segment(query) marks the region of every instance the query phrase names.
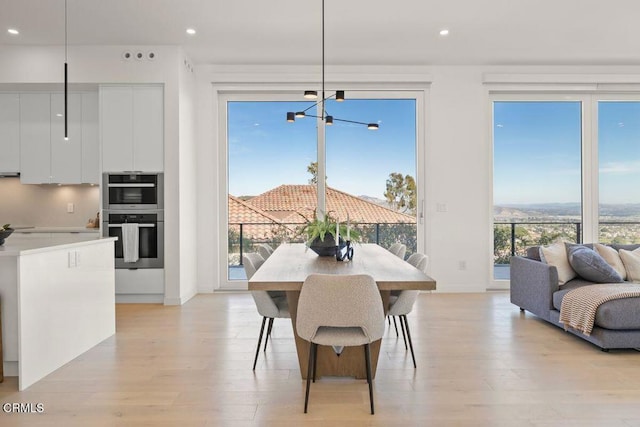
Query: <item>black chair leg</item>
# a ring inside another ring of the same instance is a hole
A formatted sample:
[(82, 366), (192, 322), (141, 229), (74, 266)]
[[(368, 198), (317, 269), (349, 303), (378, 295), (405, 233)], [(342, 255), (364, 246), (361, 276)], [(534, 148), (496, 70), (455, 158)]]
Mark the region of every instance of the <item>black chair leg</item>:
[(374, 413), (374, 403), (372, 387), (371, 363), (370, 356), (370, 345), (365, 343), (365, 360), (367, 375), (367, 380), (369, 388), (369, 392), (371, 412), (372, 416)]
[(408, 350), (406, 333), (405, 332), (405, 327), (403, 321), (403, 317), (401, 314), (400, 319), (400, 323), (403, 335), (404, 342), (405, 346), (405, 350)]
[(317, 355), (318, 345), (314, 343), (313, 365), (313, 375), (312, 380), (314, 384), (316, 379), (317, 361)]
[(387, 321), (389, 326), (391, 325), (391, 321), (390, 316), (387, 315)]
[(267, 318), (263, 317), (262, 325), (260, 331), (258, 343), (254, 360), (253, 366), (253, 370), (255, 370), (256, 365), (260, 347), (264, 330), (265, 325)]
[(411, 354), (413, 360), (414, 368), (418, 368), (417, 367), (415, 359), (414, 351), (411, 338), (408, 321), (406, 315), (402, 315), (404, 316), (401, 316), (401, 321), (402, 319), (404, 320), (406, 332), (409, 343)]
[(268, 341), (271, 334), (272, 329), (274, 320), (274, 318), (269, 318), (269, 322), (267, 332), (266, 338), (265, 339), (263, 352), (266, 352), (267, 344)]
[(308, 368), (306, 384), (306, 393), (305, 398), (304, 413), (307, 413), (308, 402), (309, 396), (310, 386), (313, 368), (312, 365), (316, 364), (314, 359), (315, 348), (316, 344), (310, 342), (309, 353)]
[(396, 321), (396, 317), (395, 316), (391, 316), (393, 319), (394, 326), (395, 328), (396, 336), (398, 337), (399, 335)]

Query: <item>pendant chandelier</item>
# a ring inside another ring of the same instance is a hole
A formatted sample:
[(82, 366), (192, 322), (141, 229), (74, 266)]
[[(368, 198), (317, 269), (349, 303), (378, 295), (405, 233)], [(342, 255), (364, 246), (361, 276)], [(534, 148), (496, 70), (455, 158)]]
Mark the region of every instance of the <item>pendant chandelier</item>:
[(65, 17), (64, 21), (65, 39), (65, 51), (64, 74), (64, 140), (68, 142), (68, 75), (67, 52), (68, 48), (67, 35), (67, 0), (64, 0), (64, 11)]
[[(342, 102), (345, 98), (345, 94), (344, 90), (338, 90), (333, 94), (325, 97), (325, 13), (324, 0), (322, 0), (322, 78), (321, 97), (319, 101), (304, 110), (296, 112), (287, 112), (287, 122), (295, 122), (296, 118), (312, 117), (322, 119), (327, 126), (332, 125), (336, 121), (363, 125), (372, 130), (379, 130), (379, 123), (368, 123), (356, 121), (337, 118), (331, 115), (326, 111), (325, 102), (329, 99), (334, 98), (338, 102)], [(318, 99), (318, 92), (314, 90), (306, 90), (304, 93), (304, 98), (309, 99)], [(306, 113), (311, 109), (321, 104), (321, 116)]]

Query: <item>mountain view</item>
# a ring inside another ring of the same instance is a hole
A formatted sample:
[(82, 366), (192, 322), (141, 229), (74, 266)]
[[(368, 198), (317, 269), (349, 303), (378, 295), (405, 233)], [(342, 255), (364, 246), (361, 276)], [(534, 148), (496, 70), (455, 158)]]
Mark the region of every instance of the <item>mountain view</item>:
[[(545, 204), (507, 204), (494, 206), (494, 263), (499, 264), (508, 264), (511, 253), (524, 254), (527, 247), (531, 246), (548, 244), (555, 241), (580, 242), (582, 232), (581, 207), (579, 203), (549, 203)], [(599, 241), (605, 243), (614, 243), (623, 244), (640, 243), (640, 204), (600, 204), (599, 209)], [(512, 233), (515, 238), (515, 248), (512, 248)]]

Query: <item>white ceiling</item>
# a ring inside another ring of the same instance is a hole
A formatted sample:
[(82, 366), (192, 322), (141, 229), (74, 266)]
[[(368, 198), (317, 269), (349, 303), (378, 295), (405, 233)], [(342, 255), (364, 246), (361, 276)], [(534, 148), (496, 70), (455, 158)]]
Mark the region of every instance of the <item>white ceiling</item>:
[[(640, 65), (640, 0), (326, 0), (326, 63), (350, 65), (387, 65), (479, 64)], [(320, 0), (68, 0), (68, 44), (77, 45), (183, 45), (195, 63), (228, 64), (318, 64), (320, 60), (321, 25)], [(64, 0), (0, 0), (0, 45), (64, 44)], [(8, 27), (20, 29), (20, 35), (16, 37), (7, 34)], [(451, 34), (444, 39), (438, 33), (441, 28), (448, 28)], [(184, 32), (187, 27), (197, 28), (197, 35), (189, 36)]]

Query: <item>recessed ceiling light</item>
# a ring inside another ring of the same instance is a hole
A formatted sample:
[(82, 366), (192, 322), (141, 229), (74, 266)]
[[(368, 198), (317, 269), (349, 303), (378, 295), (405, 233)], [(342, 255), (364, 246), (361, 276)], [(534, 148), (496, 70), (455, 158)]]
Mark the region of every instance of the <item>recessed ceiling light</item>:
[(443, 29), (438, 33), (442, 36), (445, 36), (449, 34), (449, 30), (447, 29)]
[(186, 28), (186, 33), (190, 35), (194, 35), (196, 34), (196, 30), (193, 28), (188, 28), (187, 30)]
[(20, 34), (19, 33), (18, 29), (10, 28), (7, 30), (9, 34), (16, 35)]

